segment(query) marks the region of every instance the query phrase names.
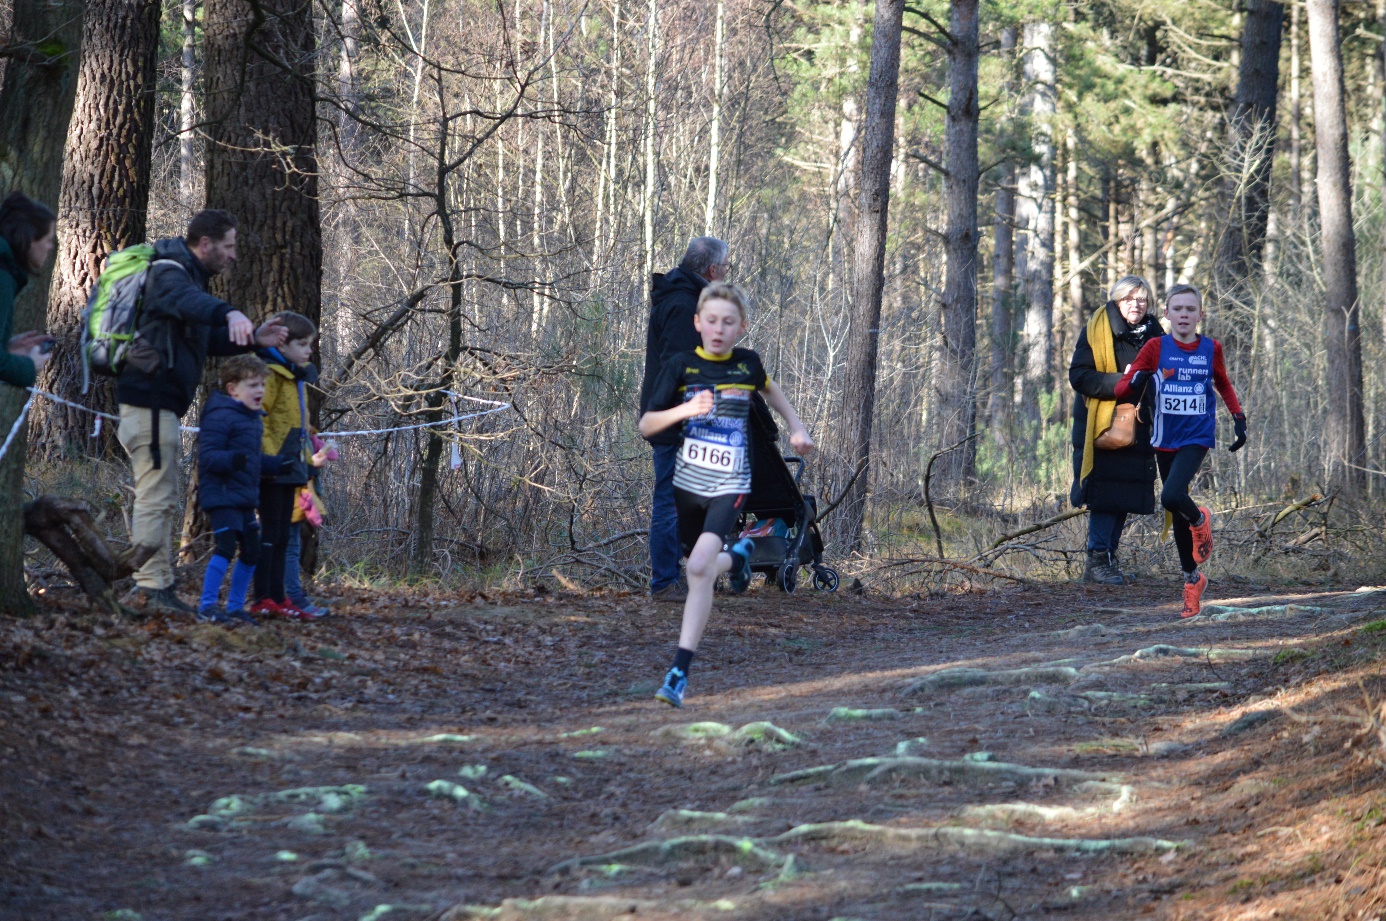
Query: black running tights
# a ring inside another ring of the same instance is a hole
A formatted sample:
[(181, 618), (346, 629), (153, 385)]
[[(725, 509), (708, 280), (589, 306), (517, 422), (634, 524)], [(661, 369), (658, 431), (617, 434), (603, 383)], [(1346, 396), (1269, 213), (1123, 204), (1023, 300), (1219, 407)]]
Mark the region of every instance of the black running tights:
[(261, 484), (259, 513), (261, 520), (262, 548), (259, 562), (254, 575), (256, 600), (268, 599), (281, 604), (285, 601), (285, 564), (289, 532), (297, 486), (265, 482)]
[(1156, 451), (1156, 458), (1163, 485), (1161, 495), (1161, 505), (1173, 515), (1172, 529), (1183, 572), (1193, 573), (1198, 567), (1193, 558), (1193, 543), (1189, 524), (1198, 520), (1201, 514), (1197, 505), (1189, 495), (1190, 484), (1200, 468), (1209, 449), (1201, 446), (1184, 446), (1173, 452)]

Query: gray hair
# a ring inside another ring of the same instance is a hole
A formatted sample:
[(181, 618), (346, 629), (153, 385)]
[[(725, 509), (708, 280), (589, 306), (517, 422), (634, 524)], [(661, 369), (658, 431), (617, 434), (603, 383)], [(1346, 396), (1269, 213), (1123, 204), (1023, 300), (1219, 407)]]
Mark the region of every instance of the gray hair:
[(1148, 310), (1154, 303), (1154, 295), (1151, 286), (1143, 277), (1132, 275), (1126, 275), (1117, 281), (1109, 291), (1109, 300), (1117, 302), (1136, 289), (1140, 289), (1144, 291), (1146, 297)]
[(720, 239), (709, 236), (701, 236), (691, 240), (679, 267), (683, 272), (706, 278), (707, 270), (712, 266), (725, 261), (728, 251), (728, 245)]

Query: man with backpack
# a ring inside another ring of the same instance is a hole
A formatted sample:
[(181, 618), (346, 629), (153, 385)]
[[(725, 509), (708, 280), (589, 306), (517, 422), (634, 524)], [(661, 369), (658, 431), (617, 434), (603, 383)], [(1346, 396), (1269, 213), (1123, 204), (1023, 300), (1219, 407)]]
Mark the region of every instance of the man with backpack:
[(193, 215), (185, 236), (155, 242), (139, 309), (138, 334), (117, 377), (116, 395), (119, 406), (118, 439), (132, 460), (136, 494), (131, 519), (132, 545), (159, 548), (134, 576), (147, 610), (194, 615), (196, 610), (176, 596), (170, 538), (177, 511), (181, 446), (180, 421), (194, 401), (208, 355), (225, 356), (283, 345), (287, 334), (284, 326), (272, 320), (256, 328), (246, 314), (207, 292), (209, 279), (226, 271), (236, 259), (236, 219), (225, 210), (207, 209)]

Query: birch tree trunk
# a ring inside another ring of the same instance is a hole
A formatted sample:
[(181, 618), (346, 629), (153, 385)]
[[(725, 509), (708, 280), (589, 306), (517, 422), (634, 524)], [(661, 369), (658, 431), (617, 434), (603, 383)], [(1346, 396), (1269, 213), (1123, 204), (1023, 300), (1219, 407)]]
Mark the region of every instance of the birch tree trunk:
[(189, 211), (194, 210), (194, 199), (196, 192), (194, 129), (195, 123), (196, 55), (196, 22), (197, 0), (180, 0), (182, 45), (180, 60), (180, 78), (181, 86), (179, 116), (179, 189), (182, 208)]
[(725, 0), (717, 0), (715, 18), (714, 58), (713, 112), (709, 131), (708, 191), (704, 222), (704, 234), (711, 237), (716, 233), (716, 211), (721, 151), (721, 129), (723, 106), (725, 42)]
[(653, 274), (654, 266), (654, 234), (657, 174), (656, 153), (657, 70), (659, 49), (659, 28), (657, 0), (649, 0), (647, 24), (647, 55), (644, 139), (645, 180), (643, 190), (643, 268), (642, 281), (648, 285)]
[[(39, 380), (39, 388), (114, 414), (113, 387), (105, 380), (95, 381), (91, 392), (83, 397), (83, 367), (80, 349), (82, 310), (106, 254), (144, 240), (149, 193), (156, 57), (161, 9), (157, 0), (90, 0), (86, 11), (83, 46), (63, 168), (62, 190), (57, 210), (58, 255), (49, 294), (48, 327), (61, 344)], [(47, 402), (34, 408), (34, 420), (45, 454), (51, 458), (86, 453), (92, 429), (91, 415)], [(102, 444), (109, 447), (115, 434), (112, 426)], [(111, 100), (126, 100), (126, 104), (112, 105)]]
[(1076, 134), (1070, 126), (1066, 133), (1066, 199), (1067, 218), (1066, 223), (1069, 272), (1068, 293), (1071, 310), (1079, 327), (1085, 322), (1083, 299), (1082, 275), (1079, 269), (1081, 261), (1081, 242), (1080, 205), (1078, 191), (1078, 170), (1076, 148)]
[[(36, 200), (55, 207), (59, 197), (65, 143), (77, 85), (85, 4), (77, 0), (14, 0), (10, 43), (42, 43), (46, 57), (33, 59), (13, 58), (6, 64), (0, 89), (0, 187), (20, 190)], [(26, 427), (22, 426), (0, 464), (0, 495), (9, 514), (0, 515), (0, 613), (23, 616), (32, 612), (32, 602), (26, 591), (23, 570), (23, 516), (16, 512), (20, 508), (27, 443)], [(51, 272), (45, 271), (31, 280), (15, 301), (13, 327), (16, 332), (43, 328)], [(8, 433), (29, 396), (19, 388), (0, 387), (0, 432)]]
[(870, 470), (871, 442), (874, 414), (879, 331), (884, 285), (884, 263), (899, 73), (901, 35), (905, 0), (877, 0), (876, 6), (863, 135), (859, 203), (854, 248), (850, 338), (844, 377), (844, 410), (841, 421), (848, 432), (851, 467), (862, 471), (845, 493), (843, 504), (843, 545), (853, 552), (861, 549)]
[(1311, 53), (1318, 199), (1320, 213), (1325, 303), (1324, 330), (1329, 378), (1329, 412), (1324, 440), (1330, 477), (1358, 490), (1364, 483), (1365, 434), (1361, 348), (1354, 231), (1352, 223), (1350, 168), (1337, 0), (1306, 0)]
[(948, 51), (950, 62), (946, 136), (947, 150), (945, 185), (947, 224), (945, 231), (945, 273), (942, 326), (943, 348), (937, 362), (939, 448), (960, 444), (958, 449), (939, 459), (938, 473), (958, 487), (975, 472), (975, 441), (967, 441), (975, 432), (975, 317), (977, 293), (978, 253), (977, 195), (978, 189), (978, 65), (979, 45), (978, 0), (951, 0)]
[(1040, 422), (1040, 394), (1050, 387), (1050, 367), (1052, 356), (1055, 177), (1054, 118), (1056, 111), (1056, 83), (1052, 24), (1045, 22), (1026, 22), (1023, 31), (1022, 76), (1028, 92), (1021, 109), (1031, 119), (1031, 141), (1037, 160), (1020, 170), (1017, 183), (1017, 224), (1021, 231), (1017, 236), (1017, 264), (1025, 306), (1021, 375), (1022, 414), (1029, 422)]

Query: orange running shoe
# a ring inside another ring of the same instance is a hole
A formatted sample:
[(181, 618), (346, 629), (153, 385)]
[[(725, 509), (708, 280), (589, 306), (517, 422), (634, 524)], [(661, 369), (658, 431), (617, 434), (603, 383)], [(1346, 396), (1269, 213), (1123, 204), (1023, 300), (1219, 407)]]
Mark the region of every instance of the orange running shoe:
[(1193, 583), (1184, 582), (1184, 606), (1180, 617), (1187, 618), (1198, 615), (1201, 609), (1201, 599), (1208, 584), (1207, 576), (1199, 572), (1197, 581)]
[(1198, 507), (1203, 517), (1201, 523), (1197, 525), (1190, 525), (1190, 529), (1193, 540), (1192, 552), (1194, 561), (1198, 564), (1202, 564), (1210, 557), (1213, 544), (1211, 529), (1211, 512), (1205, 507)]

